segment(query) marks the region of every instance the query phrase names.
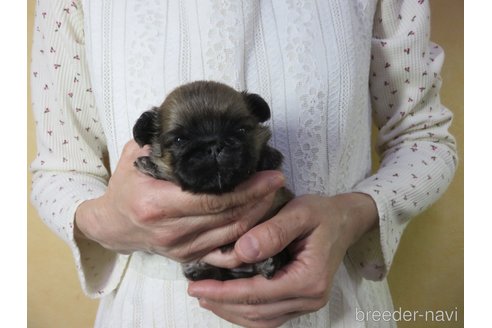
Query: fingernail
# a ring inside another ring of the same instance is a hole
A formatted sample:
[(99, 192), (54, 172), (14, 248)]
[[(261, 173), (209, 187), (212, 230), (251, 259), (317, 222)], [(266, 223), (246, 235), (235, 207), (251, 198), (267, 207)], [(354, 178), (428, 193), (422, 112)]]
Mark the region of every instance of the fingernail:
[(198, 296), (197, 293), (196, 288), (194, 288), (191, 286), (192, 282), (191, 281), (188, 287), (188, 292), (189, 296), (193, 297), (197, 297)]
[(243, 256), (250, 260), (255, 260), (259, 255), (259, 244), (256, 238), (247, 235), (243, 237), (238, 241), (238, 247)]
[(197, 292), (198, 291), (192, 290), (188, 290), (188, 295), (195, 298), (200, 298), (200, 297)]

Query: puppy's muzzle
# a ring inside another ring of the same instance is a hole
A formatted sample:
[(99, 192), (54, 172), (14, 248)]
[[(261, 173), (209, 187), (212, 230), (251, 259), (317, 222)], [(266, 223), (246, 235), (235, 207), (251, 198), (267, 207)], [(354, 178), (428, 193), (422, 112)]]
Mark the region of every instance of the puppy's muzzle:
[(222, 144), (218, 143), (214, 143), (207, 146), (207, 154), (217, 159), (224, 149), (224, 147)]

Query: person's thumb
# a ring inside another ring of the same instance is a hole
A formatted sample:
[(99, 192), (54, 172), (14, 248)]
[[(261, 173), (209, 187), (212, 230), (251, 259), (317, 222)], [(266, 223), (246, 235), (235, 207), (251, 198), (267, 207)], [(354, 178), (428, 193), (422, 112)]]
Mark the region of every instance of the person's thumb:
[(256, 263), (279, 253), (293, 241), (299, 237), (304, 235), (312, 228), (309, 222), (309, 212), (298, 208), (293, 201), (286, 206), (276, 215), (270, 219), (254, 227), (241, 237), (235, 244), (235, 252), (240, 260), (246, 263)]

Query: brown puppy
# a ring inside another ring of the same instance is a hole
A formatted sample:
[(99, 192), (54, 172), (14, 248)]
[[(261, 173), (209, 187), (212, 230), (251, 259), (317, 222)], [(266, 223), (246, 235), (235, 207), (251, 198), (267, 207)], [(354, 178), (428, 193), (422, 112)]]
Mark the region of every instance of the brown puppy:
[[(133, 129), (134, 139), (141, 147), (148, 143), (151, 147), (151, 155), (138, 158), (134, 164), (139, 170), (158, 179), (168, 180), (180, 185), (183, 190), (195, 193), (220, 194), (233, 191), (236, 186), (247, 179), (257, 171), (279, 169), (282, 161), (282, 154), (267, 144), (271, 136), (270, 129), (261, 124), (270, 118), (270, 110), (268, 105), (259, 95), (236, 91), (232, 88), (220, 83), (209, 81), (197, 81), (179, 87), (169, 94), (161, 106), (143, 113), (137, 121)], [(231, 269), (218, 268), (199, 261), (183, 264), (184, 274), (189, 280), (215, 279), (222, 280), (250, 277), (260, 273), (267, 278), (272, 278), (276, 271), (288, 261), (288, 254), (285, 250), (277, 255), (262, 262)], [(284, 187), (277, 192), (274, 204), (263, 220), (270, 218), (278, 212), (283, 205), (293, 198), (293, 194)], [(224, 249), (231, 247), (227, 244)]]

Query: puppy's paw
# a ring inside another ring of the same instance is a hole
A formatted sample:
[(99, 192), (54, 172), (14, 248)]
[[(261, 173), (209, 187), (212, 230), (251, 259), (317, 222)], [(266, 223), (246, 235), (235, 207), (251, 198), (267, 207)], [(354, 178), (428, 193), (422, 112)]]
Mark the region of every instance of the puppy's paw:
[(275, 261), (273, 257), (271, 257), (261, 262), (257, 263), (256, 264), (256, 268), (257, 272), (266, 278), (269, 279), (273, 278), (274, 275), (277, 270), (277, 267)]
[(189, 263), (182, 264), (183, 273), (186, 278), (192, 281), (204, 280), (206, 279), (225, 280), (222, 273), (222, 269), (215, 267), (204, 262), (191, 262)]
[(137, 169), (143, 173), (158, 179), (159, 173), (158, 166), (153, 162), (149, 156), (141, 156), (143, 157), (139, 157), (135, 160), (134, 165)]
[(289, 262), (290, 257), (288, 251), (284, 249), (283, 251), (278, 254), (263, 261), (255, 264), (255, 268), (258, 274), (260, 274), (268, 279), (272, 279), (275, 274), (278, 270)]

